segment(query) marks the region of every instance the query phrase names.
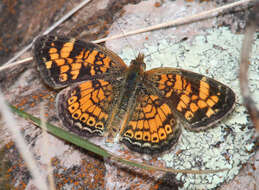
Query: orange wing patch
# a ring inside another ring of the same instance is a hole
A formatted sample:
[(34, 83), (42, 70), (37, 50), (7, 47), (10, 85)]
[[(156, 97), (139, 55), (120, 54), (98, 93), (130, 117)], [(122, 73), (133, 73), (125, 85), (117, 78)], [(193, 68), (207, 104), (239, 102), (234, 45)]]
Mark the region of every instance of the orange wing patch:
[(210, 96), (210, 86), (208, 82), (206, 81), (206, 77), (203, 77), (200, 81), (199, 87), (198, 90), (198, 95), (193, 93), (192, 88), (192, 82), (187, 82), (187, 80), (182, 76), (178, 74), (174, 75), (163, 74), (159, 83), (159, 89), (164, 93), (165, 97), (177, 96), (178, 100), (178, 102), (176, 105), (176, 110), (183, 113), (186, 120), (191, 121), (195, 116), (195, 114), (198, 110), (207, 109), (206, 113), (205, 114), (208, 118), (215, 114), (216, 114), (217, 110), (213, 110), (213, 106), (218, 103), (218, 96), (220, 93), (216, 94), (218, 95)]
[(122, 141), (131, 149), (135, 151), (147, 153), (151, 154), (155, 153), (160, 152), (166, 149), (176, 141), (173, 141), (179, 137), (180, 131), (178, 127), (175, 119), (173, 115), (170, 107), (166, 103), (162, 103), (158, 96), (152, 95), (142, 95), (138, 100), (137, 104), (134, 109), (132, 116), (131, 115), (130, 120), (122, 133)]
[[(63, 123), (69, 128), (73, 131), (77, 133), (84, 134), (87, 136), (96, 134), (102, 136), (109, 117), (110, 108), (109, 106), (113, 100), (112, 86), (109, 82), (102, 80), (93, 80), (84, 82), (74, 87), (69, 90), (64, 90), (59, 94), (58, 99), (59, 104), (58, 111), (61, 120), (65, 120)], [(65, 118), (61, 117), (65, 115)]]

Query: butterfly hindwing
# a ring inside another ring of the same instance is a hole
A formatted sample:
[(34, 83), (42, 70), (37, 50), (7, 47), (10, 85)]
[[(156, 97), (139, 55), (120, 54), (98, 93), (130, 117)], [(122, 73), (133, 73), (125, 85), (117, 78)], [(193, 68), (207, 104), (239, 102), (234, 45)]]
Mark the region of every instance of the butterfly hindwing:
[(181, 132), (175, 116), (174, 115), (171, 107), (164, 101), (159, 97), (155, 95), (149, 93), (146, 89), (145, 92), (137, 91), (136, 96), (136, 102), (133, 108), (132, 113), (121, 135), (121, 141), (131, 149), (138, 152), (143, 153), (152, 154), (156, 154), (166, 150), (173, 146), (176, 142)]
[(118, 90), (115, 90), (114, 83), (104, 80), (99, 79), (95, 80), (90, 80), (75, 84), (63, 90), (58, 94), (57, 100), (57, 107), (58, 115), (62, 122), (64, 126), (77, 134), (84, 136), (92, 136), (97, 135), (102, 136), (106, 129), (114, 103), (115, 103)]

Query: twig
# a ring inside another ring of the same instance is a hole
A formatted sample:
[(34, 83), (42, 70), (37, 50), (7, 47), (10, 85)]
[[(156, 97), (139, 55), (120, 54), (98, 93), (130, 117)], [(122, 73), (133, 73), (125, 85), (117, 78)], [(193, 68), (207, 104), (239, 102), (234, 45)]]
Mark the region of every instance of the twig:
[(256, 129), (258, 133), (259, 131), (259, 112), (257, 108), (256, 109), (256, 105), (251, 96), (248, 85), (248, 73), (249, 61), (250, 53), (252, 49), (252, 47), (255, 31), (256, 33), (256, 25), (259, 26), (259, 2), (257, 1), (252, 12), (250, 13), (249, 18), (247, 25), (247, 27), (243, 41), (241, 53), (240, 73), (239, 75), (240, 79), (240, 83), (241, 93), (243, 97), (243, 101), (250, 115)]
[(0, 91), (0, 103), (1, 107), (0, 112), (5, 123), (8, 129), (12, 135), (17, 148), (24, 160), (31, 174), (36, 186), (39, 190), (48, 190), (45, 178), (41, 175), (40, 171), (36, 164), (36, 162), (33, 157), (33, 156), (25, 142), (25, 141), (21, 134), (19, 126), (16, 122), (10, 110), (9, 112), (9, 108), (5, 103), (2, 93)]
[[(220, 13), (228, 9), (244, 4), (248, 3), (255, 0), (243, 0), (236, 2), (217, 8), (206, 11), (204, 11), (200, 13), (182, 18), (177, 19), (173, 21), (167, 22), (152, 26), (127, 32), (109, 37), (96, 40), (92, 41), (92, 43), (99, 43), (124, 37), (132, 35), (151, 31), (159, 29), (168, 27), (172, 27), (178, 25), (186, 24), (191, 22), (203, 19), (210, 17), (216, 16)], [(9, 62), (10, 63), (15, 60), (21, 55), (25, 52), (24, 50), (18, 57), (18, 54), (13, 58), (6, 63), (5, 65), (6, 65), (5, 68), (0, 67), (0, 72), (5, 69), (11, 67), (12, 67), (13, 64), (10, 65)], [(29, 48), (26, 47), (26, 51), (31, 47), (33, 43), (31, 43)], [(20, 62), (23, 63), (23, 62), (24, 61)]]
[(21, 64), (29, 62), (33, 60), (33, 58), (31, 57), (30, 57), (23, 59), (12, 63), (10, 64), (5, 64), (4, 66), (0, 67), (0, 72), (4, 70), (15, 66)]
[(100, 43), (108, 40), (112, 40), (123, 37), (141, 33), (147, 32), (173, 26), (186, 24), (192, 22), (207, 18), (211, 17), (216, 16), (220, 13), (227, 9), (228, 9), (247, 3), (252, 1), (254, 0), (242, 0), (237, 2), (236, 2), (213, 9), (199, 13), (194, 15), (181, 18), (171, 21), (155, 25), (132, 31), (126, 32), (122, 34), (114, 35), (114, 36), (92, 41), (94, 43)]

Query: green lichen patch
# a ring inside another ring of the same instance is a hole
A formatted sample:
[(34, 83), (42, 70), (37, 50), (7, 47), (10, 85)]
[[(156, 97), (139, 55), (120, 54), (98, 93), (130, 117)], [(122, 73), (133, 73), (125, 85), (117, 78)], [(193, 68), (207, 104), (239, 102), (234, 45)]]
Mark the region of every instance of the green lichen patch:
[[(183, 127), (183, 131), (177, 145), (173, 148), (171, 152), (163, 155), (160, 159), (166, 163), (166, 166), (176, 169), (196, 169), (200, 170), (228, 168), (228, 170), (220, 173), (210, 174), (177, 174), (176, 179), (184, 183), (182, 189), (214, 189), (224, 182), (227, 182), (234, 178), (238, 173), (243, 164), (246, 163), (253, 154), (254, 143), (253, 141), (254, 129), (245, 108), (242, 105), (242, 98), (240, 94), (238, 77), (240, 54), (243, 36), (234, 34), (226, 27), (215, 29), (206, 30), (207, 35), (198, 36), (191, 41), (189, 40), (181, 41), (176, 43), (166, 39), (160, 41), (155, 45), (145, 44), (145, 48), (142, 53), (148, 55), (145, 60), (148, 69), (163, 66), (180, 68), (196, 72), (213, 78), (229, 86), (236, 94), (237, 98), (234, 111), (220, 122), (210, 129), (203, 132), (191, 132)], [(253, 48), (249, 73), (249, 85), (256, 102), (259, 102), (259, 71), (258, 67), (259, 57), (259, 40), (256, 38)], [(130, 49), (125, 48), (121, 53), (121, 57), (127, 61), (132, 59), (132, 53), (128, 53)]]

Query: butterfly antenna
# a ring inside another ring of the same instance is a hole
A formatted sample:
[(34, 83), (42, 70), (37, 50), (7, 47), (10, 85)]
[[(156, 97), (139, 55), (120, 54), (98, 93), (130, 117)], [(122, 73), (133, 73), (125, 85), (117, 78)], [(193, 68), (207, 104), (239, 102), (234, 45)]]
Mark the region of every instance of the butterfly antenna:
[(145, 57), (143, 53), (139, 53), (137, 57), (136, 56), (136, 61), (139, 62), (143, 62), (144, 61), (144, 57)]

